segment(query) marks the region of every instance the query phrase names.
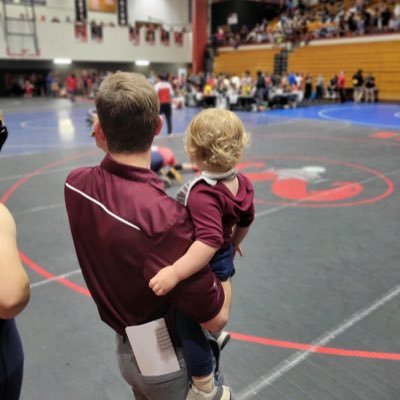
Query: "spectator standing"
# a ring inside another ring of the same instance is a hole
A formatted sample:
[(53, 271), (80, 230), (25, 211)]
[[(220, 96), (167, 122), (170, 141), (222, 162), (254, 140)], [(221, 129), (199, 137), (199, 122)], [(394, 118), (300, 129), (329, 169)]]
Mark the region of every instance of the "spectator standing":
[(52, 92), (51, 87), (54, 79), (53, 72), (49, 72), (46, 77), (46, 94), (47, 96), (51, 96)]
[(14, 318), (17, 315), (23, 310), (29, 301), (30, 293), (28, 276), (22, 266), (18, 252), (16, 238), (16, 226), (13, 218), (5, 206), (0, 203), (0, 361), (0, 398), (3, 400), (19, 400), (23, 376), (24, 355), (21, 341)]
[(25, 80), (24, 91), (24, 97), (29, 98), (31, 98), (34, 90), (34, 87), (29, 78)]
[(322, 101), (324, 97), (324, 90), (325, 92), (324, 83), (324, 78), (322, 74), (321, 73), (317, 75), (316, 82), (316, 100), (318, 101)]
[(337, 79), (337, 87), (339, 94), (340, 102), (343, 103), (346, 101), (345, 88), (345, 74), (343, 70), (338, 74)]
[[(24, 355), (21, 341), (14, 318), (23, 310), (29, 301), (30, 295), (29, 279), (22, 265), (19, 257), (16, 239), (16, 228), (14, 220), (12, 216), (5, 206), (0, 203), (0, 362), (0, 396), (1, 400), (19, 400), (23, 376)], [(0, 151), (6, 140), (8, 134), (1, 111), (0, 112)]]
[(207, 75), (213, 73), (214, 65), (214, 50), (211, 42), (208, 42), (208, 43), (205, 49), (204, 56), (205, 71)]
[(328, 93), (328, 97), (331, 99), (335, 99), (337, 96), (337, 82), (338, 80), (337, 75), (334, 75), (330, 80), (327, 89)]
[(72, 73), (68, 75), (66, 79), (65, 84), (67, 91), (68, 96), (71, 101), (71, 102), (75, 102), (75, 98), (77, 86), (77, 80), (75, 74)]
[(353, 94), (354, 102), (357, 103), (361, 102), (363, 96), (364, 88), (364, 84), (363, 71), (360, 69), (353, 75), (352, 80), (353, 88), (354, 92)]
[(312, 97), (312, 83), (313, 81), (312, 76), (311, 74), (307, 74), (305, 78), (305, 86), (304, 99), (307, 101), (311, 101)]
[(376, 101), (376, 85), (374, 76), (370, 73), (366, 76), (365, 83), (365, 102), (372, 102), (372, 103)]
[(261, 70), (257, 71), (256, 91), (256, 99), (259, 106), (264, 100), (264, 95), (266, 90), (266, 86), (264, 74), (263, 74)]
[[(94, 134), (97, 146), (108, 153), (100, 164), (94, 167), (78, 168), (71, 172), (67, 178), (65, 189), (65, 199), (68, 217), (77, 255), (86, 283), (97, 306), (102, 320), (116, 332), (117, 352), (121, 373), (131, 386), (136, 399), (169, 400), (202, 399), (195, 396), (187, 397), (189, 387), (188, 377), (181, 350), (175, 339), (174, 311), (179, 310), (202, 325), (205, 329), (215, 332), (221, 330), (226, 323), (231, 300), (224, 296), (221, 284), (208, 266), (175, 287), (167, 296), (157, 297), (148, 286), (151, 277), (165, 266), (170, 265), (183, 255), (192, 243), (193, 227), (187, 210), (164, 192), (162, 182), (150, 168), (152, 140), (162, 130), (162, 120), (159, 115), (159, 102), (154, 88), (143, 75), (118, 72), (105, 78), (99, 88), (95, 101), (99, 121), (95, 123)], [(172, 374), (143, 377), (124, 328), (162, 320), (167, 324), (179, 363), (179, 370)]]
[(172, 102), (173, 90), (172, 86), (168, 80), (168, 74), (163, 74), (159, 76), (159, 81), (155, 85), (155, 89), (158, 95), (159, 100), (160, 104), (160, 114), (165, 116), (167, 123), (167, 132), (169, 136), (172, 132)]

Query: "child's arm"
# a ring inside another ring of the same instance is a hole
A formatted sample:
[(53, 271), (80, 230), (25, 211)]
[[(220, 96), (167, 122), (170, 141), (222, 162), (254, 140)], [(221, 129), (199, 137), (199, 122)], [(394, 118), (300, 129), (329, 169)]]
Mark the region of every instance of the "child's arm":
[(194, 274), (207, 265), (218, 249), (210, 246), (200, 241), (195, 241), (183, 256), (177, 260), (174, 264), (163, 268), (150, 280), (149, 287), (159, 296), (164, 295), (174, 288), (179, 282)]
[(233, 229), (231, 241), (234, 251), (234, 255), (235, 255), (237, 251), (242, 257), (243, 255), (240, 246), (241, 242), (243, 241), (247, 234), (250, 228), (250, 226), (245, 227), (241, 227), (237, 225), (235, 225)]

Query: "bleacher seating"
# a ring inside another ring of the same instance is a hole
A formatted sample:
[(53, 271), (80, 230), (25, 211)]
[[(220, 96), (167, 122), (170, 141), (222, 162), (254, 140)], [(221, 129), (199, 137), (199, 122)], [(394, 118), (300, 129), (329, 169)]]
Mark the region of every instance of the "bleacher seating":
[[(304, 74), (310, 73), (315, 78), (319, 73), (323, 74), (326, 84), (333, 75), (344, 69), (346, 76), (346, 87), (351, 88), (352, 75), (359, 69), (364, 70), (364, 75), (372, 73), (375, 77), (380, 100), (400, 100), (400, 75), (399, 71), (400, 59), (400, 39), (388, 41), (349, 42), (338, 44), (329, 44), (322, 41), (312, 43), (311, 45), (298, 48), (289, 54), (288, 65), (288, 71), (297, 72)], [(219, 56), (215, 60), (215, 72), (235, 73), (241, 75), (245, 70), (249, 70), (252, 76), (255, 76), (257, 70), (273, 72), (274, 68), (274, 55), (281, 51), (277, 48), (270, 49), (250, 50), (242, 49), (230, 51), (221, 51)]]
[(279, 53), (281, 50), (276, 48), (272, 49), (261, 49), (257, 50), (223, 51), (215, 59), (214, 71), (218, 73), (223, 72), (231, 74), (235, 73), (241, 75), (246, 70), (250, 70), (251, 76), (255, 76), (258, 70), (264, 71), (273, 72), (274, 68), (274, 58), (275, 54)]
[(324, 76), (326, 81), (330, 79), (334, 74), (338, 74), (340, 70), (344, 70), (346, 75), (346, 87), (352, 87), (351, 82), (353, 74), (359, 69), (363, 70), (365, 74), (371, 73), (375, 76), (380, 100), (400, 100), (400, 75), (399, 71), (400, 59), (400, 40), (395, 41), (385, 41), (361, 43), (346, 43), (334, 45), (328, 45), (308, 46), (300, 48), (289, 54), (288, 67), (289, 71), (305, 73), (311, 73), (315, 78), (320, 72)]

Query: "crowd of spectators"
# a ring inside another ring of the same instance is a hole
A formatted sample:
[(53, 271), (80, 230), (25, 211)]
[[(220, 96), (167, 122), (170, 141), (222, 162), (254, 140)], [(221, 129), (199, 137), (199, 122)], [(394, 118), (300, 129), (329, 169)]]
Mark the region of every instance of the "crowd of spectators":
[(235, 30), (229, 25), (218, 27), (217, 31), (213, 36), (214, 47), (229, 46), (237, 47), (244, 44), (271, 43), (275, 45), (282, 45), (286, 43), (295, 44), (303, 42), (307, 43), (314, 39), (343, 37), (370, 34), (400, 32), (400, 1), (388, 0), (375, 2), (371, 0), (355, 0), (352, 7), (345, 9), (344, 1), (320, 1), (318, 6), (306, 7), (303, 1), (288, 0), (278, 19), (270, 21), (264, 19), (259, 23), (250, 28), (244, 25)]
[[(349, 99), (349, 93), (355, 102), (366, 101), (376, 102), (376, 86), (374, 77), (371, 72), (364, 76), (363, 71), (359, 70), (347, 78), (344, 72), (340, 71), (333, 76), (326, 77), (321, 74), (314, 76), (308, 73), (291, 72), (280, 75), (267, 72), (259, 71), (253, 77), (249, 71), (244, 71), (242, 75), (234, 74), (180, 74), (157, 74), (152, 70), (148, 75), (148, 80), (155, 85), (161, 78), (166, 76), (173, 89), (172, 107), (178, 109), (190, 106), (206, 107), (211, 106), (233, 109), (241, 109), (253, 111), (283, 107), (296, 107), (301, 104), (310, 104), (315, 102), (338, 101), (343, 102)], [(17, 86), (19, 93), (27, 97), (40, 96), (68, 98), (74, 101), (76, 95), (84, 99), (93, 99), (101, 81), (111, 72), (103, 71), (83, 71), (72, 72), (66, 77), (60, 77), (58, 73), (51, 71), (47, 75), (35, 73), (26, 76), (22, 75), (14, 76), (6, 82), (10, 92)]]
[(73, 75), (76, 82), (76, 94), (86, 98), (93, 98), (98, 87), (108, 72), (104, 71), (90, 71), (84, 70), (72, 73), (67, 76), (60, 76), (59, 72), (51, 71), (48, 73), (24, 73), (12, 74), (10, 73), (5, 76), (5, 86), (7, 94), (12, 95), (24, 95), (24, 97), (68, 97), (67, 84), (69, 78)]
[(377, 91), (374, 76), (369, 72), (365, 78), (362, 71), (359, 70), (349, 77), (347, 84), (345, 71), (339, 71), (335, 76), (325, 77), (321, 73), (314, 77), (310, 74), (291, 72), (280, 75), (259, 71), (255, 76), (251, 76), (250, 72), (246, 71), (240, 76), (236, 74), (211, 74), (207, 77), (203, 74), (188, 76), (180, 92), (185, 92), (185, 104), (192, 106), (201, 106), (205, 107), (212, 106), (234, 109), (242, 109), (250, 111), (259, 111), (267, 109), (296, 107), (300, 104), (304, 105), (321, 102), (329, 102), (336, 101), (344, 102), (353, 98), (355, 102), (368, 101), (373, 102), (377, 99), (376, 95)]

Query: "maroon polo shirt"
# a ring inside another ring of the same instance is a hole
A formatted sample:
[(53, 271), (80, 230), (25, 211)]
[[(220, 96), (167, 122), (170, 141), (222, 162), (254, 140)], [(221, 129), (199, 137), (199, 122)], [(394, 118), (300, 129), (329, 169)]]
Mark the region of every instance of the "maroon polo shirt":
[(150, 170), (117, 163), (107, 154), (99, 166), (79, 168), (71, 172), (67, 178), (65, 188), (65, 201), (72, 235), (79, 263), (87, 286), (98, 308), (102, 320), (120, 334), (124, 334), (125, 326), (141, 324), (165, 316), (172, 305), (199, 323), (210, 320), (218, 314), (224, 302), (224, 295), (221, 285), (208, 266), (186, 280), (179, 283), (167, 296), (157, 297), (148, 286), (149, 280), (163, 267), (171, 264), (183, 255), (191, 244), (193, 239), (193, 225), (186, 209), (166, 194), (161, 181), (157, 175)]

